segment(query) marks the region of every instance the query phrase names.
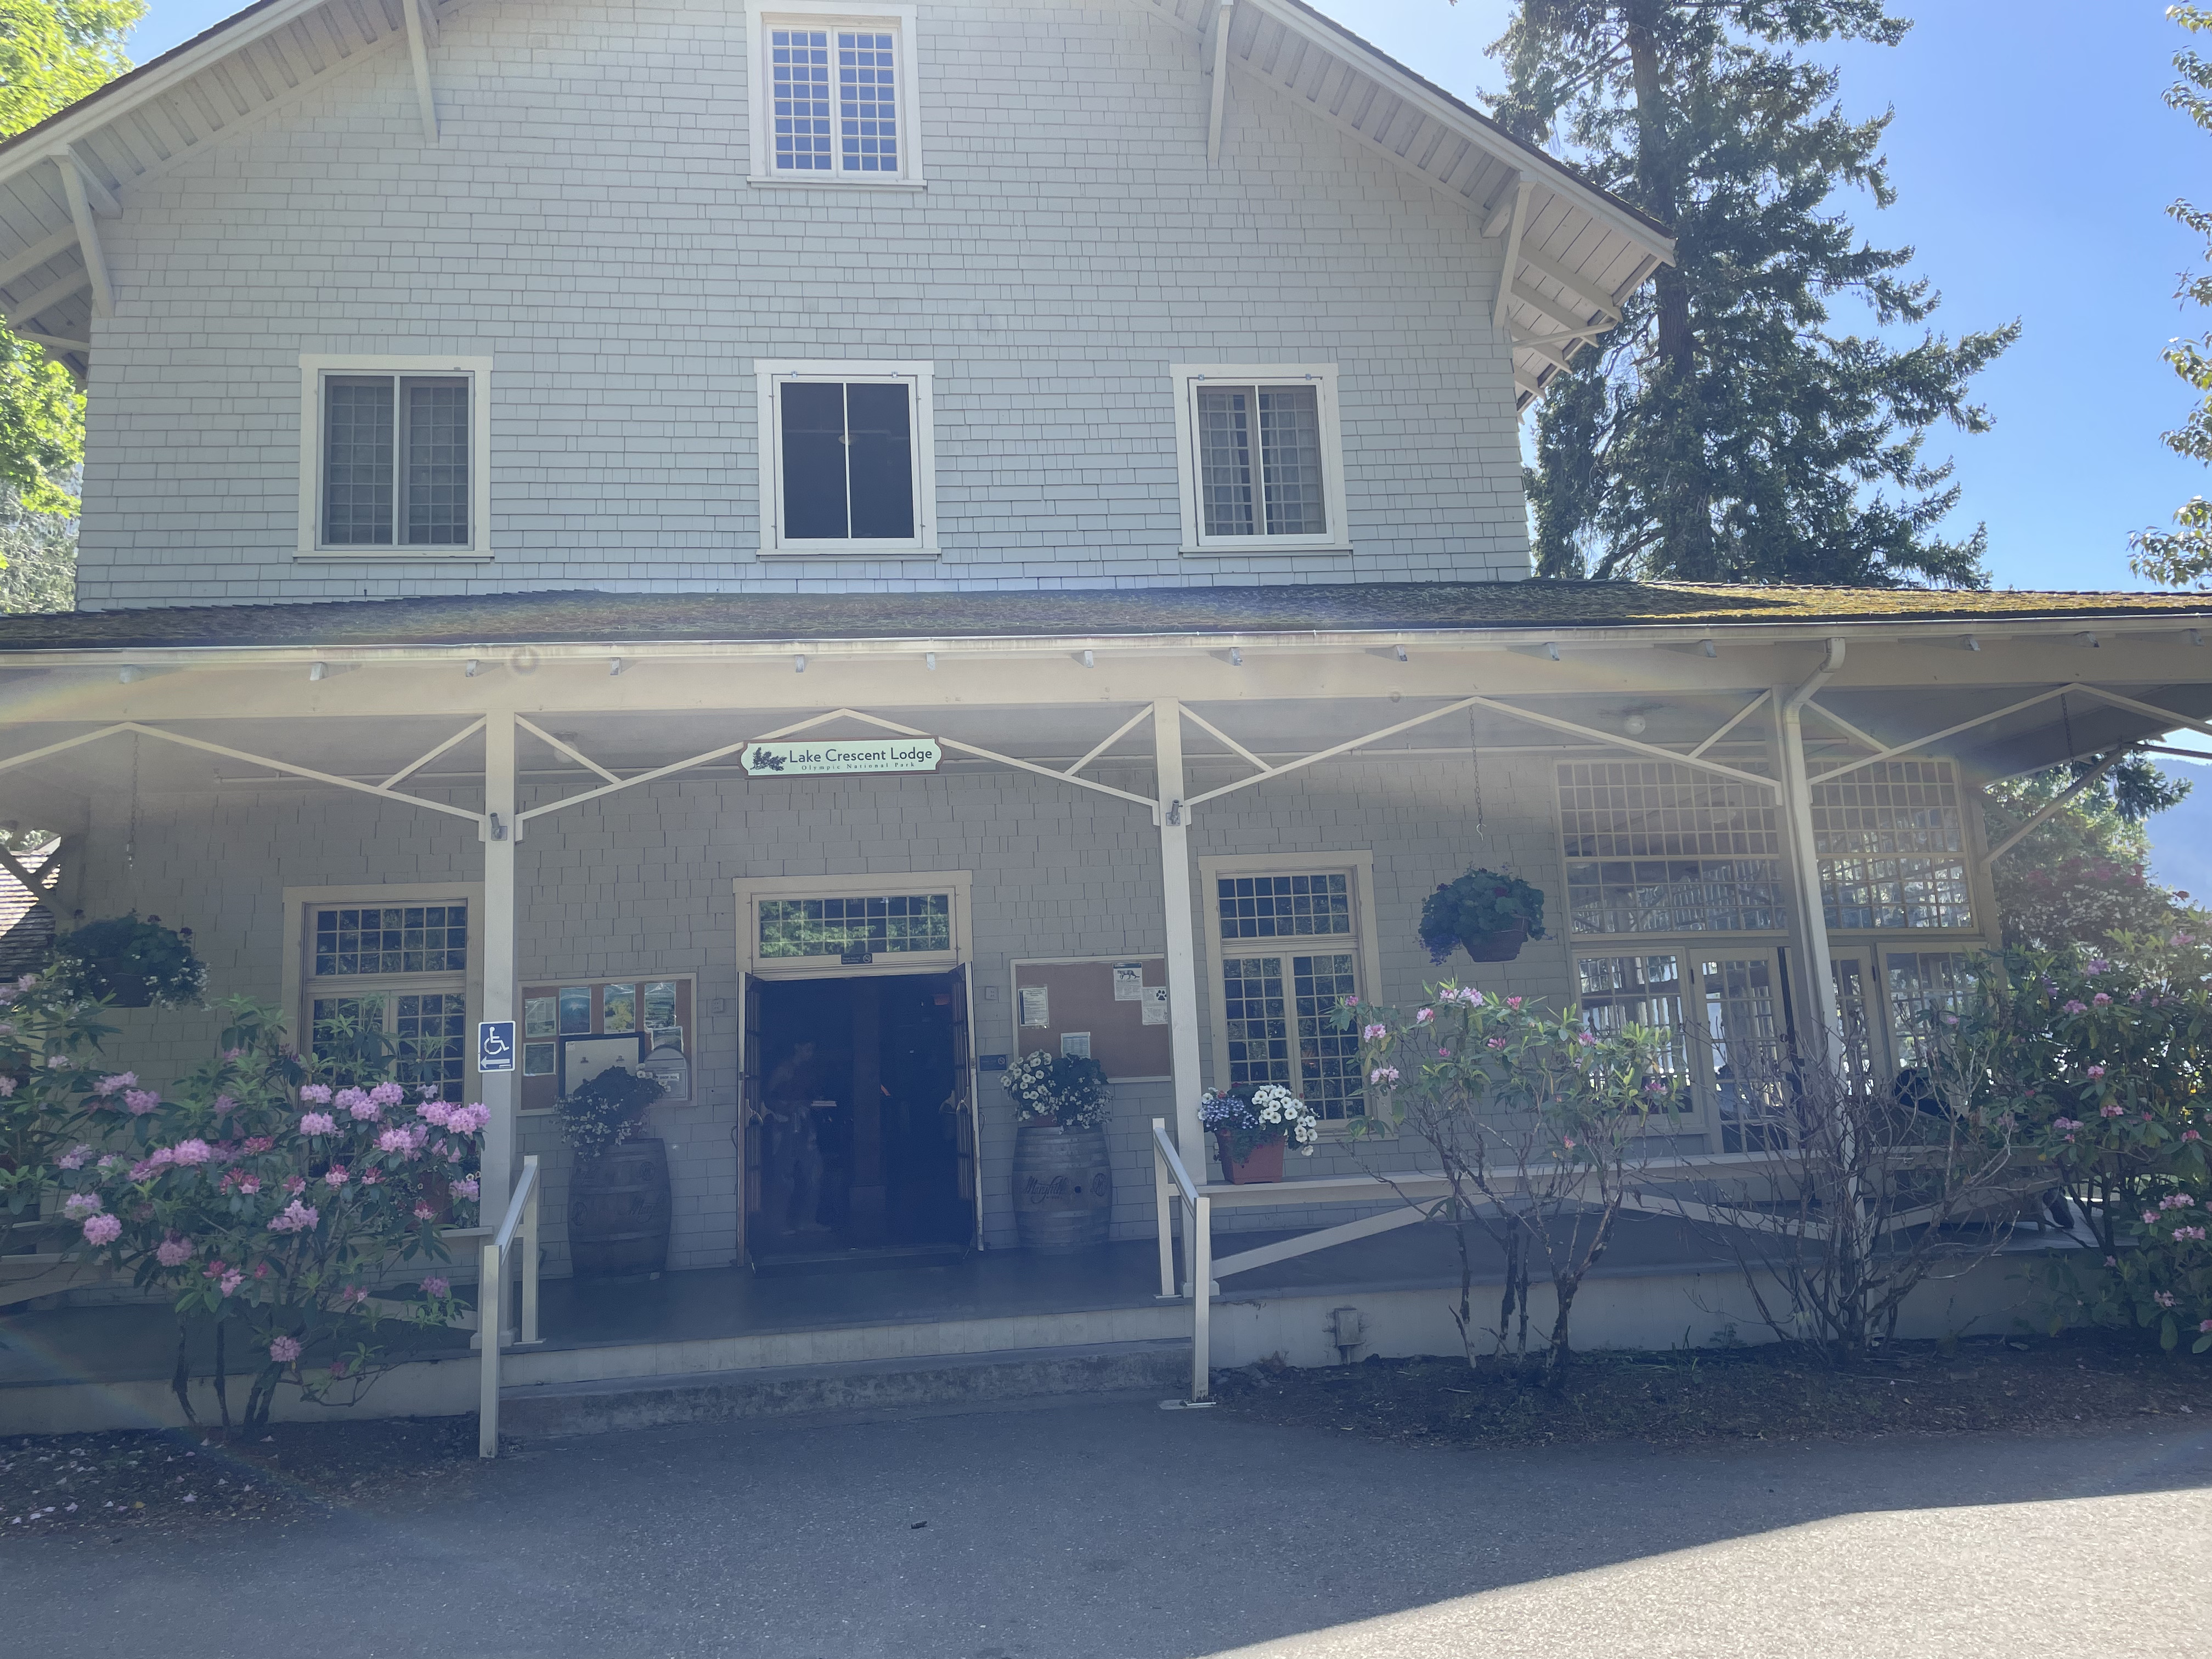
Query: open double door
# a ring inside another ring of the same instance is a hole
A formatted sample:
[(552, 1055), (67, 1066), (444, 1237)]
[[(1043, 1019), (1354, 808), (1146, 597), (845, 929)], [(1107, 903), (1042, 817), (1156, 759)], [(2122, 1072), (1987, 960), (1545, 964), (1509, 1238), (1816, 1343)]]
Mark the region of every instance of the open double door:
[(739, 1125), (740, 1258), (762, 1269), (956, 1256), (980, 1241), (978, 1140), (966, 964), (945, 971), (913, 974), (827, 972), (803, 976), (745, 975), (740, 1037), (742, 1102)]

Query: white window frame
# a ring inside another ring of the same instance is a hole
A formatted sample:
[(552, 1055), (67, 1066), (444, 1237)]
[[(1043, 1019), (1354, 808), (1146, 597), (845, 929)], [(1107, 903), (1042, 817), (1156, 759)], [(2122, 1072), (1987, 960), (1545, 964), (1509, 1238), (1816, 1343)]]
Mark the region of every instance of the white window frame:
[[(939, 973), (957, 968), (970, 960), (972, 871), (736, 878), (733, 883), (738, 934), (738, 956), (742, 970), (765, 980)], [(951, 948), (942, 951), (885, 952), (867, 964), (845, 964), (836, 956), (763, 957), (760, 953), (758, 907), (761, 899), (894, 896), (935, 891), (950, 894)]]
[[(782, 3), (755, 8), (748, 17), (747, 47), (749, 69), (750, 159), (750, 185), (766, 187), (851, 189), (926, 189), (917, 110), (915, 56), (916, 7), (899, 4), (855, 8), (822, 0), (782, 0)], [(774, 166), (773, 82), (769, 31), (781, 24), (814, 28), (853, 26), (894, 33), (896, 39), (896, 94), (899, 170), (896, 174), (855, 174), (835, 168), (826, 173), (779, 173)]]
[[(1345, 472), (1336, 364), (1171, 364), (1170, 369), (1174, 397), (1182, 542), (1179, 551), (1185, 556), (1230, 556), (1286, 552), (1351, 552), (1345, 492)], [(1205, 533), (1200, 489), (1195, 400), (1200, 384), (1209, 380), (1236, 385), (1312, 385), (1316, 387), (1327, 526), (1321, 535), (1279, 536), (1210, 536)]]
[[(939, 553), (935, 506), (936, 470), (933, 429), (933, 362), (920, 361), (760, 360), (754, 364), (757, 398), (760, 536), (761, 556), (820, 558), (935, 558)], [(785, 517), (779, 388), (792, 382), (905, 384), (911, 394), (915, 536), (907, 539), (831, 539), (786, 538), (781, 532)]]
[[(1224, 940), (1221, 928), (1217, 882), (1224, 877), (1344, 874), (1349, 878), (1352, 929), (1346, 947), (1358, 958), (1358, 995), (1364, 1003), (1381, 997), (1380, 956), (1376, 927), (1372, 851), (1319, 851), (1206, 857), (1198, 860), (1205, 923), (1204, 928), (1214, 1087), (1227, 1089), (1230, 1066), (1224, 971), (1230, 957), (1301, 954), (1295, 947), (1316, 936), (1288, 936), (1272, 940)], [(1322, 1121), (1324, 1135), (1342, 1135), (1352, 1119)], [(1369, 1117), (1380, 1119), (1370, 1105)]]
[[(295, 1046), (303, 1047), (312, 1039), (309, 1020), (311, 998), (322, 995), (397, 995), (410, 989), (443, 994), (454, 988), (451, 975), (346, 975), (321, 979), (311, 972), (313, 945), (308, 922), (316, 910), (331, 907), (405, 906), (461, 902), (467, 905), (466, 966), (460, 978), (467, 1024), (472, 1029), (483, 1007), (484, 887), (480, 882), (420, 885), (366, 884), (283, 888), (282, 902), (287, 947), (283, 958), (283, 1003), (288, 1019), (296, 1023), (291, 1035)], [(482, 1092), (474, 1046), (467, 1043), (465, 1074), (471, 1099)]]
[[(298, 557), (319, 560), (389, 561), (485, 560), (491, 557), (489, 534), (489, 413), (492, 358), (478, 356), (300, 355), (301, 382)], [(465, 545), (327, 545), (322, 542), (325, 381), (332, 374), (382, 374), (466, 377), (469, 380), (470, 540)]]

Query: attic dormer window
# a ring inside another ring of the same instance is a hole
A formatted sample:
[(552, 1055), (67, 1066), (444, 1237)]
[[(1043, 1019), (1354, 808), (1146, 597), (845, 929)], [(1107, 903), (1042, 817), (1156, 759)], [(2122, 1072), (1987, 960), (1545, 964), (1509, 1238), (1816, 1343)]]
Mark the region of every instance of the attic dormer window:
[(752, 44), (754, 124), (753, 183), (793, 185), (913, 185), (920, 182), (915, 165), (910, 51), (914, 12), (906, 7), (879, 15), (855, 14), (811, 0), (794, 0), (788, 7), (757, 15)]

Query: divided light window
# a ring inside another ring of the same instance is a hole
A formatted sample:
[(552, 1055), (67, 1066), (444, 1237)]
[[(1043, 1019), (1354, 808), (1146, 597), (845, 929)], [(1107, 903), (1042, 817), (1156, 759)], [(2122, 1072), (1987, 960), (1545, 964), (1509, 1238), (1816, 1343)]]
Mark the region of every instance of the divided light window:
[(769, 35), (773, 92), (774, 167), (779, 174), (830, 173), (896, 176), (900, 170), (898, 33), (893, 26), (769, 28)]
[(1692, 768), (1657, 761), (1560, 763), (1557, 777), (1571, 928), (1575, 933), (1600, 935), (1779, 931), (1784, 924), (1779, 813), (1761, 791)]
[(307, 1026), (315, 1051), (333, 1065), (340, 1081), (391, 1073), (410, 1093), (429, 1087), (447, 1101), (461, 1101), (466, 1084), (468, 1014), (466, 992), (468, 913), (465, 901), (392, 905), (315, 907), (309, 911)]
[[(1224, 875), (1216, 879), (1216, 927), (1222, 955), (1224, 1011), (1230, 1088), (1242, 1091), (1273, 1082), (1291, 1090), (1325, 1121), (1340, 1121), (1365, 1114), (1357, 1031), (1334, 1030), (1330, 1018), (1343, 999), (1358, 994), (1358, 955), (1349, 878), (1343, 872)], [(1296, 940), (1295, 945), (1260, 954), (1249, 941)]]
[(1827, 926), (1838, 929), (1971, 929), (1974, 924), (1965, 845), (1964, 816), (1954, 767), (1948, 760), (1893, 760), (1856, 769), (1831, 781), (1813, 779), (1809, 801)]
[(331, 374), (323, 380), (321, 544), (329, 547), (466, 547), (471, 544), (471, 383), (468, 376), (390, 374)]
[(1268, 549), (1349, 550), (1344, 520), (1344, 474), (1334, 365), (1174, 366), (1184, 553), (1247, 552)]
[(775, 553), (929, 555), (934, 551), (929, 364), (763, 362), (756, 366), (761, 380), (763, 551)]

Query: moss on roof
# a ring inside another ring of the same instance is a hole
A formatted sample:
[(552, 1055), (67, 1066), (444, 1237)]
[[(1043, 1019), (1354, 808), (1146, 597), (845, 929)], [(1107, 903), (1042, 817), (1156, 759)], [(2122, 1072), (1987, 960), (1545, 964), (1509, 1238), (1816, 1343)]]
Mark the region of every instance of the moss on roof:
[(1541, 630), (1895, 622), (2196, 617), (2212, 616), (2212, 593), (1929, 591), (1533, 580), (1499, 582), (836, 593), (611, 593), (572, 591), (291, 604), (150, 608), (0, 617), (0, 653), (25, 651), (368, 646), (449, 646), (638, 642), (805, 642), (843, 639), (929, 639), (1513, 629)]

